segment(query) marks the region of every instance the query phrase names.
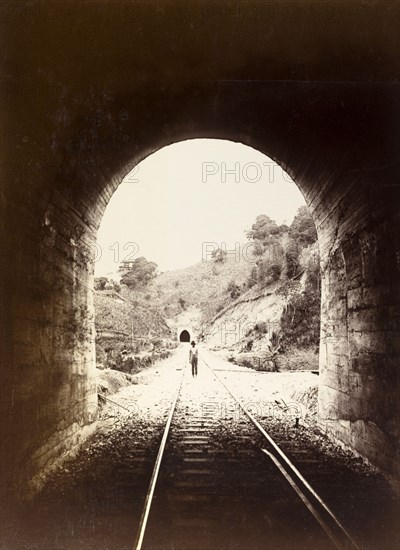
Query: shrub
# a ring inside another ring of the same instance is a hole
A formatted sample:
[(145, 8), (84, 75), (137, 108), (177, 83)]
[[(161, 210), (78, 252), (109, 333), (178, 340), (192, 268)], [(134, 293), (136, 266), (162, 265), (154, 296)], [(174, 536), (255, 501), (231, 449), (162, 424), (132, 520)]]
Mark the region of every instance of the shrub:
[(121, 287), (117, 282), (113, 281), (112, 281), (114, 291), (118, 293), (122, 292), (121, 291)]
[(121, 283), (127, 286), (131, 289), (148, 284), (156, 275), (157, 265), (153, 262), (147, 261), (143, 256), (134, 260), (131, 267), (129, 271), (123, 275), (121, 279)]
[(282, 265), (278, 263), (274, 263), (268, 267), (267, 271), (267, 275), (272, 283), (276, 281), (279, 280), (282, 270)]
[(269, 244), (269, 239), (271, 235), (275, 235), (279, 233), (279, 229), (275, 221), (274, 221), (266, 215), (261, 215), (257, 216), (256, 221), (252, 226), (251, 230), (247, 231), (247, 237), (250, 239), (263, 242), (265, 244)]
[(239, 285), (232, 280), (233, 281), (230, 281), (227, 287), (227, 291), (228, 291), (232, 299), (236, 299), (241, 293), (241, 289)]
[(247, 351), (251, 351), (253, 346), (253, 342), (255, 342), (251, 339), (247, 341), (245, 347)]
[(222, 263), (226, 261), (227, 256), (227, 252), (224, 250), (220, 248), (217, 248), (219, 249), (213, 251), (211, 255), (211, 256), (216, 263)]
[(320, 294), (319, 290), (309, 286), (303, 293), (295, 294), (289, 300), (281, 318), (281, 332), (282, 336), (281, 341), (283, 346), (289, 348), (293, 346), (304, 348), (318, 345), (319, 341), (320, 327)]
[(258, 273), (257, 268), (258, 267), (254, 266), (251, 271), (247, 281), (247, 285), (250, 289), (251, 288), (257, 284), (258, 277)]
[(301, 206), (298, 210), (296, 215), (290, 227), (289, 234), (301, 247), (305, 247), (316, 242), (317, 238), (317, 234), (314, 222), (306, 206)]
[(282, 263), (278, 262), (271, 263), (265, 260), (260, 260), (258, 263), (258, 282), (261, 288), (279, 280), (282, 270)]
[(98, 277), (100, 278), (95, 278), (94, 282), (94, 286), (95, 290), (104, 290), (108, 282), (108, 278), (106, 277)]
[(254, 331), (258, 332), (260, 334), (264, 334), (268, 333), (268, 326), (266, 322), (259, 322), (261, 323), (257, 323), (254, 327)]
[(292, 278), (296, 276), (299, 270), (299, 250), (296, 243), (294, 239), (290, 239), (285, 253), (285, 257), (287, 269), (287, 277)]

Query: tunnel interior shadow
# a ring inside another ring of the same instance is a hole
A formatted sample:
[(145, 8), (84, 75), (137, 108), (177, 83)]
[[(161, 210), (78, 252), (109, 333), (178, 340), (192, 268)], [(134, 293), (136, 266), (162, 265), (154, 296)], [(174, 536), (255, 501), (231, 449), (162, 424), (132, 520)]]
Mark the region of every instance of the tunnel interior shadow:
[(187, 330), (183, 330), (180, 334), (179, 339), (180, 342), (190, 342), (190, 335), (188, 331)]

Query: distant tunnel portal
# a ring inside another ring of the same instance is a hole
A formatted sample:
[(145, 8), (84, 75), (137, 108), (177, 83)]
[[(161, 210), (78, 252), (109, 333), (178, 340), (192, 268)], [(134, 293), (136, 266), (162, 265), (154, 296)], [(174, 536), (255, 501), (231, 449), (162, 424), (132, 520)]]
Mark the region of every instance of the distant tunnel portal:
[(188, 331), (187, 330), (183, 330), (180, 334), (179, 341), (182, 342), (190, 342), (190, 335)]

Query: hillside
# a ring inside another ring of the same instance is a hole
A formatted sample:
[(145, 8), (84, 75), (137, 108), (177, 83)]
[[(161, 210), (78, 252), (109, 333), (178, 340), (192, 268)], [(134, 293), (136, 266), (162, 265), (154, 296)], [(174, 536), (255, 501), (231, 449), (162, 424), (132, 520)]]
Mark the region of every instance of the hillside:
[[(318, 362), (319, 316), (319, 289), (313, 288), (314, 265), (319, 252), (316, 243), (303, 250), (300, 262), (300, 274), (290, 279), (284, 278), (263, 288), (253, 287), (228, 304), (203, 326), (203, 338), (208, 348), (220, 351), (221, 355), (237, 363), (263, 370), (299, 369), (318, 370)], [(303, 311), (297, 307), (305, 301)]]
[(114, 290), (97, 290), (94, 297), (96, 317), (95, 323), (96, 331), (96, 360), (98, 368), (111, 368), (132, 373), (136, 371), (137, 367), (149, 364), (157, 358), (166, 356), (166, 351), (173, 346), (173, 338), (171, 330), (158, 308), (150, 303), (144, 296), (138, 295), (133, 303)]
[(247, 233), (248, 241), (237, 247), (236, 254), (218, 249), (208, 259), (188, 268), (158, 274), (156, 264), (140, 256), (121, 272), (119, 284), (106, 279), (96, 281), (101, 290), (96, 292), (96, 327), (98, 340), (111, 337), (114, 330), (113, 342), (136, 353), (147, 347), (147, 351), (170, 345), (176, 339), (176, 328), (187, 324), (208, 347), (219, 350), (234, 361), (262, 369), (275, 370), (279, 368), (308, 368), (315, 371), (318, 367), (316, 350), (319, 344), (320, 289), (319, 258), (315, 227), (305, 207), (301, 207), (290, 226), (279, 226), (266, 215), (259, 216)]
[(251, 248), (247, 247), (246, 254), (224, 254), (217, 252), (214, 258), (185, 269), (162, 274), (153, 281), (151, 288), (154, 294), (158, 294), (160, 307), (165, 315), (170, 318), (181, 316), (186, 309), (198, 309), (199, 336), (207, 346), (219, 351), (236, 362), (242, 362), (260, 369), (318, 369), (319, 324), (320, 314), (319, 254), (315, 228), (306, 208), (302, 206), (290, 227), (277, 225), (268, 216), (259, 216), (248, 233)]
[(187, 268), (163, 273), (156, 278), (150, 287), (158, 296), (158, 302), (167, 317), (174, 317), (189, 307), (194, 306), (200, 309), (203, 315), (211, 316), (224, 305), (228, 291), (227, 290), (230, 281), (234, 281), (244, 286), (255, 263), (241, 259), (241, 261), (236, 261), (235, 257), (228, 254), (224, 262), (217, 262), (211, 259)]

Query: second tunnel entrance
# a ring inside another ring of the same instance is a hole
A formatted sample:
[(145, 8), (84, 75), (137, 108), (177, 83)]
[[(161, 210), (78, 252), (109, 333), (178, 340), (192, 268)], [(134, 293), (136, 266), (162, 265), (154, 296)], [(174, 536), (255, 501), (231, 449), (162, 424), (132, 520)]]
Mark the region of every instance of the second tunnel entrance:
[(190, 342), (190, 335), (188, 331), (187, 330), (183, 330), (180, 334), (179, 341), (182, 342)]

